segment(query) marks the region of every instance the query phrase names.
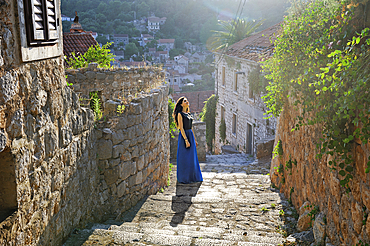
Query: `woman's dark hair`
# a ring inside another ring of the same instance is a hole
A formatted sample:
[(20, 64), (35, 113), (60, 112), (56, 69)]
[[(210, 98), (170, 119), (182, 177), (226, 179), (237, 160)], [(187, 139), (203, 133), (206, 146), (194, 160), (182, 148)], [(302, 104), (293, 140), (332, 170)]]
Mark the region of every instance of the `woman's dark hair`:
[[(178, 120), (177, 117), (178, 113), (182, 112), (183, 110), (182, 104), (185, 97), (180, 97), (177, 101), (172, 115), (175, 121), (176, 127), (179, 128), (178, 124)], [(188, 107), (187, 112), (189, 112), (189, 108)]]

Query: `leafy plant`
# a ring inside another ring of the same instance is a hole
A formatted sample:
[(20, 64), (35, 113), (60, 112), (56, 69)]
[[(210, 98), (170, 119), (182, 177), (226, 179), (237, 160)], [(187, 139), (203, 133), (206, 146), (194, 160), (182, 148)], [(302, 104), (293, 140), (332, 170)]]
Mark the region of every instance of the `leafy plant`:
[(312, 209), (308, 214), (308, 215), (310, 218), (309, 226), (311, 227), (312, 225), (312, 223), (315, 219), (317, 213), (318, 215), (319, 211), (319, 207), (314, 205), (308, 205), (304, 207), (308, 208), (312, 208)]
[(122, 115), (125, 109), (125, 105), (118, 105), (117, 108), (117, 113), (119, 116)]
[(276, 204), (272, 203), (271, 206), (274, 210), (276, 208)]
[(273, 158), (275, 158), (277, 156), (282, 157), (283, 155), (282, 141), (280, 139), (274, 148), (273, 151)]
[(284, 210), (280, 210), (279, 212), (279, 216), (284, 216), (285, 214)]
[(262, 212), (266, 212), (270, 210), (265, 207), (263, 207), (260, 209)]
[(171, 138), (175, 138), (174, 137), (173, 133), (177, 131), (176, 125), (172, 115), (175, 105), (170, 98), (169, 100), (168, 98), (168, 115), (169, 127), (169, 131)]
[(221, 119), (221, 122), (219, 128), (220, 138), (223, 143), (225, 142), (226, 136), (226, 124), (225, 119)]
[(171, 178), (170, 177), (172, 173), (173, 168), (173, 164), (171, 162), (169, 165), (169, 170), (167, 182), (167, 186), (171, 186), (170, 185)]
[(91, 46), (86, 53), (82, 55), (80, 54), (75, 54), (75, 52), (70, 53), (73, 55), (69, 58), (66, 58), (66, 62), (68, 65), (68, 67), (75, 69), (87, 67), (89, 63), (93, 62), (98, 63), (98, 67), (105, 68), (109, 68), (111, 67), (110, 63), (115, 60), (113, 59), (114, 55), (110, 53), (109, 46), (113, 43), (107, 43), (102, 46), (101, 48), (99, 44), (98, 44)]
[[(284, 106), (288, 105), (288, 98), (292, 102), (292, 106), (302, 108), (301, 113), (296, 118), (296, 123), (293, 130), (298, 130), (305, 125), (316, 125), (321, 127), (321, 137), (317, 144), (317, 158), (321, 159), (325, 155), (330, 155), (335, 158), (329, 164), (333, 170), (337, 170), (341, 177), (340, 184), (348, 189), (348, 185), (353, 176), (354, 159), (352, 153), (355, 138), (359, 139), (363, 144), (367, 143), (370, 137), (370, 98), (368, 94), (370, 87), (370, 66), (368, 62), (370, 58), (370, 48), (369, 27), (361, 30), (354, 19), (363, 17), (354, 15), (361, 11), (355, 11), (360, 5), (353, 1), (332, 1), (301, 1), (301, 6), (286, 17), (282, 30), (275, 42), (275, 49), (273, 57), (264, 63), (263, 67), (266, 74), (266, 78), (270, 80), (266, 95), (264, 99), (269, 109), (267, 113), (279, 116)], [(370, 161), (368, 161), (367, 173), (370, 169)]]
[(90, 92), (90, 108), (93, 110), (94, 114), (95, 121), (100, 120), (102, 117), (101, 102), (97, 92)]
[(254, 68), (248, 73), (248, 80), (249, 86), (253, 93), (253, 95), (256, 95), (267, 92), (266, 91), (266, 86), (270, 85), (269, 84), (268, 81), (265, 77), (261, 71), (262, 67), (258, 66)]
[(216, 110), (217, 100), (218, 102), (218, 97), (214, 95), (213, 95), (205, 102), (205, 106), (203, 108), (201, 115), (201, 120), (206, 123), (206, 139), (207, 145), (209, 150), (213, 151), (213, 141), (215, 137), (215, 126)]

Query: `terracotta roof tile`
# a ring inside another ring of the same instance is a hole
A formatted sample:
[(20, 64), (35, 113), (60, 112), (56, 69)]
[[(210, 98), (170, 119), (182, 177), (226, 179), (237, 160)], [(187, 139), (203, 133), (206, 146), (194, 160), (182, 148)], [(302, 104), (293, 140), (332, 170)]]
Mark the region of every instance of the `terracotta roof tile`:
[(158, 42), (159, 44), (164, 43), (174, 43), (175, 41), (175, 39), (159, 39)]
[(65, 56), (70, 57), (72, 52), (83, 54), (93, 45), (97, 45), (97, 42), (91, 34), (92, 33), (63, 33), (63, 52)]
[(226, 53), (228, 55), (255, 61), (259, 61), (263, 60), (268, 57), (270, 57), (273, 53), (273, 42), (281, 27), (281, 22), (258, 33), (248, 37), (230, 46)]
[(214, 94), (214, 91), (199, 91), (195, 92), (191, 92), (177, 93), (171, 94), (175, 102), (181, 97), (183, 96), (187, 98), (189, 100), (190, 106), (190, 110), (191, 112), (200, 113), (202, 110), (205, 104), (205, 101)]

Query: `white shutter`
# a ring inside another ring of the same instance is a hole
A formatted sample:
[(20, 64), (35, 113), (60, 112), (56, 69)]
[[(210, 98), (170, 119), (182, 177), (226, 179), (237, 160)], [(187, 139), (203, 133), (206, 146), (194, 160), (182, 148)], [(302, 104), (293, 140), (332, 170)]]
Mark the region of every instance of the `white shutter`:
[(58, 26), (57, 17), (56, 0), (44, 0), (46, 1), (47, 17), (47, 23), (48, 29), (47, 27), (48, 33), (48, 39), (52, 39), (50, 40), (57, 39), (58, 37)]
[(33, 31), (33, 39), (36, 40), (45, 40), (46, 37), (45, 32), (45, 17), (44, 19), (45, 14), (44, 7), (42, 3), (42, 0), (31, 0), (31, 4)]

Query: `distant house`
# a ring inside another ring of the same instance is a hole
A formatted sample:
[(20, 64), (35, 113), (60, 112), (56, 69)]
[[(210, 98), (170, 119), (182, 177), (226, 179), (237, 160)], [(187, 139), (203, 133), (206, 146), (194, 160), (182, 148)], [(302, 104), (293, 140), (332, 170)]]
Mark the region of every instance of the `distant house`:
[(158, 63), (165, 63), (165, 62), (169, 57), (168, 51), (157, 51), (152, 58), (153, 58), (153, 62)]
[(148, 31), (153, 32), (159, 31), (160, 30), (160, 26), (164, 24), (165, 23), (167, 18), (165, 17), (161, 18), (153, 16), (148, 18)]
[(81, 25), (82, 24), (73, 22), (71, 26), (70, 32), (63, 33), (63, 52), (65, 57), (70, 58), (73, 51), (76, 55), (81, 54), (81, 55), (85, 54), (90, 47), (97, 44), (97, 42), (93, 36), (92, 37), (92, 32), (87, 32), (83, 30)]
[(129, 42), (129, 36), (126, 34), (114, 34), (113, 36), (113, 40), (116, 46), (117, 45), (120, 43), (124, 43), (122, 44), (127, 45)]
[(143, 67), (150, 64), (149, 62), (145, 61), (138, 62), (134, 61), (129, 61), (131, 62), (120, 62), (120, 67), (125, 67), (132, 68)]
[(169, 51), (172, 49), (174, 49), (175, 39), (160, 39), (159, 38), (157, 47), (164, 47), (164, 50)]
[(183, 74), (187, 73), (186, 69), (187, 68), (181, 65), (176, 65), (172, 67), (174, 68), (173, 69), (177, 71), (181, 74)]
[(65, 15), (61, 14), (61, 20), (64, 21), (70, 21), (70, 22), (74, 20), (74, 18), (69, 17)]
[(139, 42), (141, 46), (145, 46), (147, 43), (151, 42), (154, 38), (154, 37), (148, 34), (141, 34), (141, 40)]
[(172, 97), (175, 103), (180, 97), (185, 97), (189, 100), (190, 106), (190, 111), (191, 113), (195, 113), (197, 115), (202, 111), (205, 104), (205, 101), (207, 101), (209, 97), (210, 97), (216, 92), (212, 91), (198, 91), (194, 92), (189, 92), (175, 93), (171, 94)]
[(206, 58), (206, 55), (204, 53), (200, 52), (197, 52), (195, 53), (191, 56), (190, 61), (192, 63), (197, 62), (204, 63)]
[(175, 56), (174, 59), (177, 63), (180, 67), (181, 66), (185, 67), (185, 73), (187, 73), (188, 72), (189, 60), (186, 56), (182, 55), (178, 55), (180, 56)]
[(114, 51), (113, 54), (115, 55), (115, 59), (119, 60), (120, 59), (124, 59), (124, 51), (122, 50), (116, 50), (118, 51)]

